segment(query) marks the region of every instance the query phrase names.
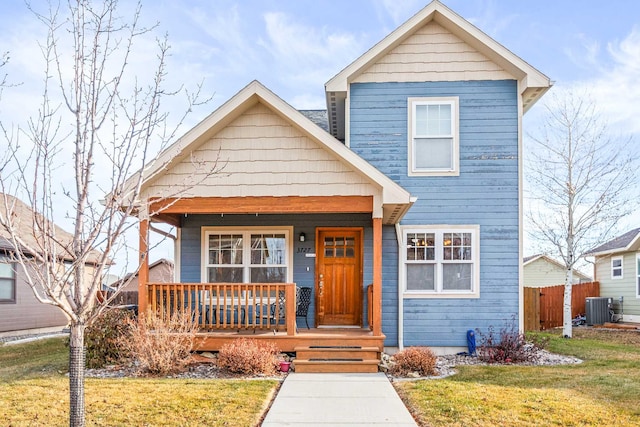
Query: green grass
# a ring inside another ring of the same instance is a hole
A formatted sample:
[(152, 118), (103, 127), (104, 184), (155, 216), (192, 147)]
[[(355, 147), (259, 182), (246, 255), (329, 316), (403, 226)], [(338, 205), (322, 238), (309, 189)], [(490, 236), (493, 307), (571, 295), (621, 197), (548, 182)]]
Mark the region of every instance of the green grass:
[[(86, 421), (88, 426), (112, 426), (116, 425), (139, 426), (253, 426), (257, 424), (264, 412), (279, 382), (272, 380), (218, 380), (156, 379), (127, 378), (123, 379), (100, 379), (88, 378), (85, 382)], [(6, 425), (17, 426), (63, 425), (68, 424), (68, 413), (69, 399), (67, 371), (67, 350), (62, 339), (51, 339), (26, 344), (0, 347), (0, 417)]]
[(574, 338), (569, 340), (561, 338), (559, 333), (538, 334), (550, 339), (548, 349), (553, 352), (576, 356), (584, 360), (583, 364), (576, 365), (545, 367), (501, 366), (462, 366), (458, 368), (458, 374), (447, 379), (396, 383), (397, 389), (422, 426), (491, 426), (498, 425), (521, 426), (587, 426), (596, 425), (637, 426), (640, 422), (640, 333), (627, 331), (623, 332), (585, 330), (576, 330)]

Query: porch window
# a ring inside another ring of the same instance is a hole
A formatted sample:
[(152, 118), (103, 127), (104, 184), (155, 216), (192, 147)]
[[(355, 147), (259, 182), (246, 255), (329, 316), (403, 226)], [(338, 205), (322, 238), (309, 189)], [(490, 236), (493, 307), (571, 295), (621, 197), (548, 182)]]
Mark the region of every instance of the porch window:
[(9, 261), (8, 257), (0, 255), (0, 303), (16, 303), (16, 287), (15, 268), (15, 264)]
[(458, 228), (450, 227), (436, 227), (432, 226), (428, 228), (410, 228), (404, 230), (403, 268), (405, 289), (405, 295), (409, 297), (417, 296), (450, 297), (479, 297), (479, 226), (467, 226)]
[(611, 279), (622, 279), (623, 277), (623, 257), (613, 257), (611, 260)]
[(290, 256), (290, 230), (285, 229), (271, 230), (227, 230), (207, 228), (203, 230), (204, 243), (203, 282), (216, 283), (283, 283), (290, 282), (291, 263)]
[(409, 176), (459, 175), (458, 97), (448, 97), (446, 98), (409, 98)]

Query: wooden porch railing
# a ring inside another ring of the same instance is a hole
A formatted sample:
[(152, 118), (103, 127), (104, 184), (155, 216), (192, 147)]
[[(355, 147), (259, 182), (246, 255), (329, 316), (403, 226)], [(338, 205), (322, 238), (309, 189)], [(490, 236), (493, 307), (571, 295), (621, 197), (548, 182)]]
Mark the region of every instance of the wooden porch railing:
[(250, 284), (226, 283), (151, 283), (146, 286), (148, 308), (162, 317), (170, 317), (174, 312), (190, 313), (201, 328), (209, 331), (228, 330), (285, 330), (288, 335), (294, 335), (296, 328), (296, 296), (294, 283), (254, 283)]

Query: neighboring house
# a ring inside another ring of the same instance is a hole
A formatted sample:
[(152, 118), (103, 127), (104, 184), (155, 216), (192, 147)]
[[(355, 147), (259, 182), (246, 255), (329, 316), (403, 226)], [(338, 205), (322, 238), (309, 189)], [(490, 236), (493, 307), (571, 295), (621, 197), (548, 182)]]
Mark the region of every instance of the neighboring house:
[[(566, 266), (552, 258), (543, 254), (539, 254), (523, 258), (523, 283), (525, 287), (544, 287), (560, 285), (564, 285), (566, 278)], [(593, 279), (580, 271), (574, 269), (573, 274), (573, 284), (589, 282)]]
[(595, 280), (600, 281), (600, 296), (613, 298), (614, 305), (618, 315), (620, 311), (619, 298), (623, 296), (623, 303), (622, 307), (624, 314), (623, 321), (640, 323), (640, 228), (636, 228), (622, 235), (591, 250), (588, 255), (595, 257)]
[[(155, 283), (170, 283), (174, 281), (174, 264), (169, 260), (163, 258), (154, 262), (149, 265), (148, 281)], [(139, 277), (138, 273), (129, 273), (122, 279), (111, 284), (111, 287), (121, 289), (121, 291), (133, 291), (138, 292), (139, 281)]]
[[(144, 266), (140, 272), (141, 308), (184, 303), (200, 310), (206, 331), (198, 344), (214, 350), (231, 338), (225, 328), (256, 329), (253, 312), (263, 309), (259, 299), (284, 289), (286, 300), (275, 308), (286, 315), (286, 335), (256, 334), (257, 338), (275, 340), (282, 350), (299, 352), (295, 370), (299, 370), (304, 347), (359, 345), (378, 349), (428, 345), (440, 352), (455, 352), (467, 348), (467, 330), (501, 327), (508, 318), (521, 316), (522, 152), (522, 116), (551, 86), (548, 78), (438, 1), (434, 1), (327, 82), (325, 86), (328, 110), (329, 134), (255, 80), (159, 155), (145, 175), (139, 205), (141, 259), (145, 259), (149, 221), (160, 221), (178, 227), (176, 266), (180, 287), (149, 283)], [(311, 331), (295, 328), (292, 284), (312, 288)], [(201, 165), (218, 161), (224, 171), (209, 177)], [(180, 198), (163, 203), (162, 198), (180, 193)], [(222, 321), (224, 307), (235, 314)]]
[[(68, 321), (59, 308), (39, 302), (25, 278), (25, 272), (18, 264), (11, 261), (10, 254), (14, 249), (5, 230), (0, 227), (0, 334), (7, 335), (12, 335), (52, 328), (61, 328), (67, 325)], [(34, 238), (31, 229), (31, 219), (34, 215), (33, 211), (23, 202), (8, 195), (9, 205), (14, 205), (13, 215), (21, 219), (19, 223), (22, 231), (22, 238), (31, 244)], [(57, 234), (62, 241), (71, 235), (57, 227)], [(4, 197), (0, 192), (0, 211), (5, 212)]]

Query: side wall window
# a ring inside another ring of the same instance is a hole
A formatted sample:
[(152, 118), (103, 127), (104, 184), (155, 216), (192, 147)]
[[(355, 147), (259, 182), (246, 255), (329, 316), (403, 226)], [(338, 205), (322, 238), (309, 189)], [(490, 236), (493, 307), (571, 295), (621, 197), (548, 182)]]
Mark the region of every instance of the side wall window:
[(424, 228), (412, 227), (403, 229), (403, 239), (404, 245), (402, 249), (405, 297), (479, 297), (479, 226), (462, 226), (458, 227), (444, 226), (429, 226)]
[(611, 260), (611, 279), (622, 279), (623, 277), (623, 257), (612, 257)]
[(10, 262), (6, 256), (0, 255), (0, 303), (16, 303), (16, 287), (15, 264)]
[(438, 176), (459, 175), (459, 140), (458, 97), (447, 97), (445, 98), (409, 98), (408, 103), (409, 142), (408, 153), (409, 163), (408, 176)]

